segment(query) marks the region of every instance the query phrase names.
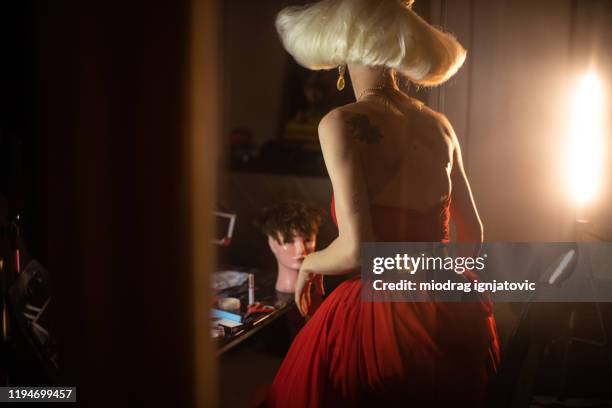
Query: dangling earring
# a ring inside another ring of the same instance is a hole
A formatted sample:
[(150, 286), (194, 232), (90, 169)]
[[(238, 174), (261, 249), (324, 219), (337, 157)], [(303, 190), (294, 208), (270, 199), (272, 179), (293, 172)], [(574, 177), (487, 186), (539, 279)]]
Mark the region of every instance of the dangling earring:
[(344, 77), (345, 73), (346, 65), (340, 65), (338, 68), (338, 75), (339, 75), (336, 86), (337, 86), (338, 91), (342, 91), (344, 89), (345, 85), (345, 79)]

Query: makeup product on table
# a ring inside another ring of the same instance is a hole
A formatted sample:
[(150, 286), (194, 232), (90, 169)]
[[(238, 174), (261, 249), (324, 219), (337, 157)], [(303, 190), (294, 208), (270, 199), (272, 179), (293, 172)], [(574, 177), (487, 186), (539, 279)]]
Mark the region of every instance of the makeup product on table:
[(251, 274), (248, 274), (248, 305), (255, 303), (255, 277), (253, 273), (249, 273)]
[(227, 297), (218, 299), (217, 304), (217, 308), (211, 308), (211, 314), (213, 317), (227, 319), (238, 323), (242, 322), (241, 308), (241, 304), (240, 299), (231, 297)]
[(240, 308), (241, 304), (240, 299), (232, 297), (224, 297), (226, 298), (221, 298), (217, 301), (219, 309), (229, 312), (236, 313), (240, 313)]

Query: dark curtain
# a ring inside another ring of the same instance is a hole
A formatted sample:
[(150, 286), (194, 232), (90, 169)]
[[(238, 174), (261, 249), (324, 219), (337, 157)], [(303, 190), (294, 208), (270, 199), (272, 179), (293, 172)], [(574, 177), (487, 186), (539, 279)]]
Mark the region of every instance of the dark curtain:
[(51, 274), (56, 303), (62, 376), (61, 385), (77, 385), (77, 398), (84, 406), (189, 406), (194, 399), (192, 306), (187, 184), (184, 158), (189, 54), (190, 0), (176, 0), (160, 4), (143, 1), (87, 1), (35, 2), (32, 9), (36, 114), (34, 120), (40, 164), (38, 191), (42, 235), (41, 256)]

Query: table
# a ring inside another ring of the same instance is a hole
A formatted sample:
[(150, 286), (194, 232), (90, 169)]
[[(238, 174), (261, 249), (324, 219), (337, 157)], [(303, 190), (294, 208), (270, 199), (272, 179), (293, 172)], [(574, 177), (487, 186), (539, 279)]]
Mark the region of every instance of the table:
[[(276, 310), (268, 314), (263, 316), (231, 336), (227, 337), (217, 338), (217, 353), (220, 355), (230, 350), (247, 339), (253, 336), (291, 310), (295, 308), (293, 300), (293, 294), (286, 294), (278, 292), (274, 289), (276, 278), (276, 273), (271, 271), (245, 268), (228, 267), (223, 269), (237, 270), (255, 274), (255, 301), (267, 305), (275, 306)], [(216, 295), (221, 296), (229, 296), (239, 298), (242, 305), (248, 305), (248, 284), (246, 283), (240, 286), (221, 291)]]

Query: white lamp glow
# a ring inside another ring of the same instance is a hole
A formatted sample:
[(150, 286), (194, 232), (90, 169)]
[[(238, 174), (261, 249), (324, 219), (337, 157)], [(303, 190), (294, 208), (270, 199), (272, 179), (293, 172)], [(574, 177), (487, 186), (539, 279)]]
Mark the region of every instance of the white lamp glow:
[(603, 105), (604, 101), (601, 83), (595, 73), (589, 73), (582, 78), (577, 90), (574, 99), (571, 112), (571, 121), (567, 157), (569, 186), (572, 197), (578, 206), (583, 206), (594, 198), (599, 187), (602, 168), (604, 115)]

